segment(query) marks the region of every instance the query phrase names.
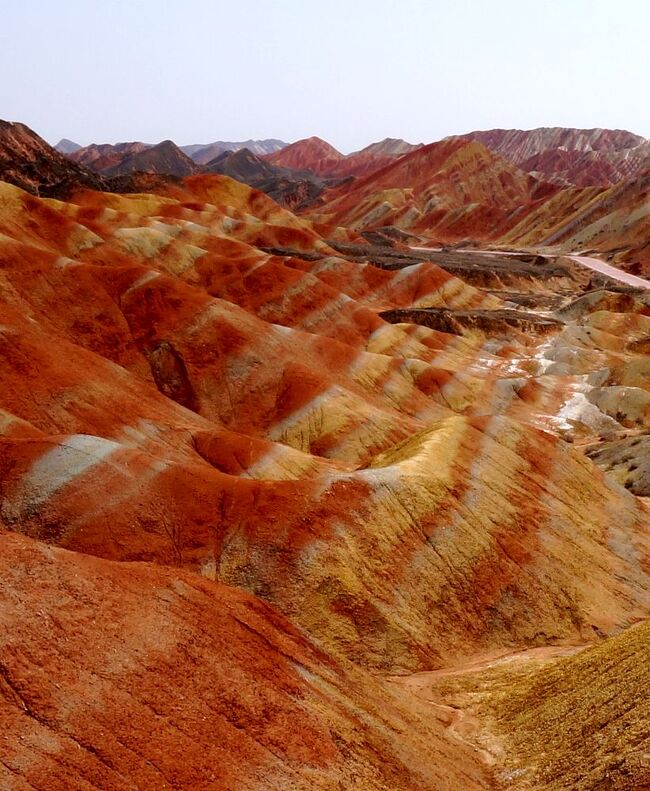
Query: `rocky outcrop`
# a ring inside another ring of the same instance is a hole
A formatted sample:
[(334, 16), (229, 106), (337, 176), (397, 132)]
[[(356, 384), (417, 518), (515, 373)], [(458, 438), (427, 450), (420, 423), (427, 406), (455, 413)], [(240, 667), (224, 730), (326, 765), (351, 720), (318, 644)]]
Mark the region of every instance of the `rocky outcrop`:
[(421, 309), (400, 309), (381, 312), (381, 317), (394, 324), (405, 323), (414, 323), (444, 332), (461, 335), (479, 330), (489, 336), (497, 338), (515, 336), (513, 330), (542, 336), (559, 328), (562, 324), (556, 318), (526, 314), (516, 310), (451, 310), (444, 308), (423, 308)]

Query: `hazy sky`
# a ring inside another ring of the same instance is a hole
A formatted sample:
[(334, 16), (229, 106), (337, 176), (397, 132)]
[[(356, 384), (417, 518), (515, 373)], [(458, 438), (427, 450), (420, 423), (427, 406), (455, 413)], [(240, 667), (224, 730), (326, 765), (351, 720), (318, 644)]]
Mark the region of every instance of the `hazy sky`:
[(0, 118), (24, 121), (52, 143), (65, 136), (81, 143), (173, 139), (180, 144), (273, 137), (292, 141), (315, 133), (347, 152), (389, 135), (426, 143), (452, 133), (495, 127), (573, 126), (626, 128), (650, 138), (650, 2), (646, 0), (349, 0), (102, 0), (0, 0)]

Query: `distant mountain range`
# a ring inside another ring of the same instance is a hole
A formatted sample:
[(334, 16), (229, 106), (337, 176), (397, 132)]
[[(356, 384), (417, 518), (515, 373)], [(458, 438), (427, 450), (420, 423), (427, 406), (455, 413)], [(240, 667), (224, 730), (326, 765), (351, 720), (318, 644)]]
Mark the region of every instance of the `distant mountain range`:
[[(256, 140), (251, 140), (236, 142), (218, 141), (207, 144), (194, 144), (179, 146), (180, 150), (191, 159), (199, 164), (206, 164), (224, 151), (236, 151), (246, 148), (258, 156), (274, 153), (288, 144), (278, 139)], [(154, 147), (154, 144), (139, 142), (128, 142), (113, 144), (91, 144), (87, 146), (82, 146), (71, 140), (63, 138), (53, 147), (59, 152), (66, 155), (78, 154), (77, 160), (90, 165), (97, 157), (98, 153), (103, 155), (112, 152), (129, 152), (136, 148), (140, 150)]]
[(247, 149), (252, 153), (258, 156), (262, 156), (276, 152), (288, 145), (283, 141), (278, 139), (252, 140), (242, 141), (244, 142), (230, 142), (218, 141), (213, 143), (202, 145), (197, 145), (181, 146), (181, 150), (196, 162), (200, 164), (206, 164), (223, 152), (235, 152), (243, 149)]
[[(399, 220), (402, 225), (419, 225), (435, 208), (435, 203), (427, 204), (427, 156), (412, 158), (414, 153), (431, 147), (389, 137), (346, 155), (321, 138), (313, 136), (290, 144), (278, 139), (253, 140), (177, 146), (171, 139), (155, 145), (139, 142), (98, 144), (82, 147), (67, 139), (60, 141), (56, 149), (71, 161), (88, 169), (87, 180), (93, 181), (93, 172), (108, 178), (132, 178), (134, 174), (153, 174), (181, 178), (203, 172), (225, 174), (263, 191), (285, 206), (296, 209), (318, 201), (324, 190), (331, 190), (343, 181), (346, 185), (338, 192), (328, 193), (327, 202), (345, 213), (348, 225), (360, 222), (362, 217), (347, 217), (353, 199), (372, 207), (372, 184), (382, 189), (422, 184), (423, 203), (412, 190), (404, 199), (409, 208), (408, 220)], [(608, 187), (643, 173), (650, 167), (650, 141), (625, 130), (544, 127), (530, 130), (498, 129), (475, 131), (445, 139), (481, 144), (476, 153), (481, 169), (493, 170), (486, 151), (498, 157), (495, 173), (509, 166), (508, 183), (523, 185), (527, 176), (534, 178), (536, 184), (583, 187)], [(383, 212), (396, 218), (406, 208), (389, 210), (386, 200), (382, 199)], [(461, 180), (465, 186), (469, 183), (463, 176)], [(385, 170), (387, 175), (374, 178)], [(370, 178), (370, 187), (363, 181)]]
[(136, 172), (147, 172), (162, 173), (180, 177), (192, 175), (200, 171), (200, 167), (177, 146), (170, 140), (166, 140), (154, 146), (141, 149), (132, 146), (119, 160), (101, 170), (108, 175), (123, 175)]
[[(176, 162), (177, 158), (174, 144), (163, 143), (149, 149), (155, 156), (145, 159), (135, 159), (137, 152), (144, 153), (139, 144), (122, 144), (118, 146), (96, 146), (83, 157), (78, 156), (80, 151), (65, 156), (24, 124), (0, 121), (0, 181), (6, 181), (34, 194), (45, 197), (67, 198), (69, 194), (83, 188), (100, 191), (123, 192), (136, 192), (154, 188), (163, 182), (174, 181), (182, 173)], [(190, 166), (198, 171), (198, 167), (189, 160)], [(87, 165), (90, 160), (95, 166)], [(187, 158), (180, 152), (182, 159)]]

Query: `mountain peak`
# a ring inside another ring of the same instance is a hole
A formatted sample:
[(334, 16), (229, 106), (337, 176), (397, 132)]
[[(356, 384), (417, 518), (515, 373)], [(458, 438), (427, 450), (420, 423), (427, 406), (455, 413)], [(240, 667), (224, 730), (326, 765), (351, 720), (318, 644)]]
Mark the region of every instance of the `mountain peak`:
[(166, 139), (155, 145), (128, 155), (116, 164), (103, 171), (110, 175), (122, 175), (135, 172), (156, 173), (182, 177), (192, 175), (198, 172), (199, 168), (172, 140)]
[(266, 158), (275, 165), (301, 170), (310, 170), (319, 175), (326, 175), (333, 165), (344, 158), (344, 155), (327, 142), (316, 136), (312, 136), (297, 141)]
[(74, 153), (83, 147), (79, 144), (66, 138), (62, 138), (54, 147), (56, 150), (65, 155)]
[(378, 156), (401, 156), (422, 147), (423, 144), (412, 144), (400, 138), (395, 138), (387, 137), (382, 140), (369, 145), (355, 153), (362, 154), (370, 154)]

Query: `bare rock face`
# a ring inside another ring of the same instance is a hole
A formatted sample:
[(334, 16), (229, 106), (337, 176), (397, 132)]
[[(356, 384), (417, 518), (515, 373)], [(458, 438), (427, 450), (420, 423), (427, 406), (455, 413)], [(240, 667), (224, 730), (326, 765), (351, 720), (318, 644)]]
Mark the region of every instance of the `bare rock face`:
[(182, 358), (170, 343), (162, 341), (154, 347), (144, 352), (150, 365), (153, 377), (157, 387), (164, 395), (176, 402), (190, 409), (196, 409), (196, 399), (190, 382), (185, 364)]

